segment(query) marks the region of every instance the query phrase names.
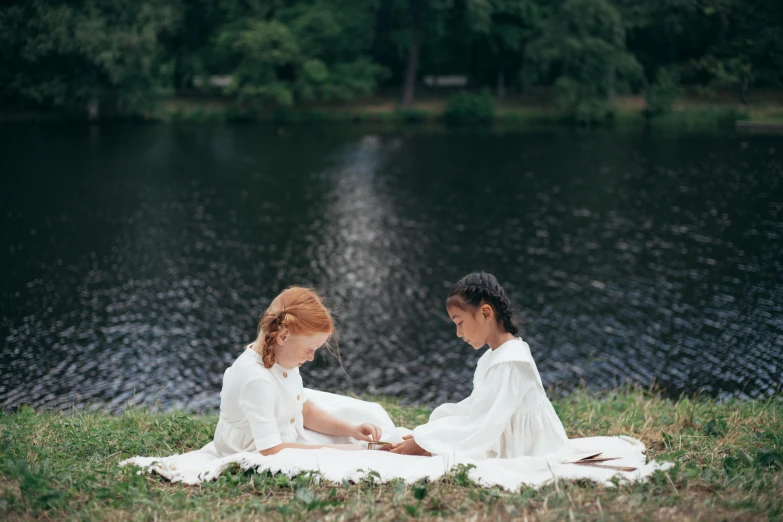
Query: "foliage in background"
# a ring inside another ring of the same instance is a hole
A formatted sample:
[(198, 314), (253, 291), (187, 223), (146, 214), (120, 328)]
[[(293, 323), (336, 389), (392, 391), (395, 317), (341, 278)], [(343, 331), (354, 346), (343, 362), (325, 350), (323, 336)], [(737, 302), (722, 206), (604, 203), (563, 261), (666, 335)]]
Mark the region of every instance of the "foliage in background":
[[(623, 93), (644, 94), (654, 105), (647, 113), (664, 111), (674, 92), (667, 75), (677, 71), (679, 84), (706, 95), (718, 89), (732, 89), (738, 101), (747, 102), (755, 87), (778, 88), (783, 85), (783, 2), (776, 0), (498, 0), (289, 0), (173, 0), (164, 3), (147, 0), (10, 0), (0, 5), (0, 101), (7, 105), (65, 109), (79, 113), (137, 113), (151, 110), (163, 96), (224, 95), (241, 106), (274, 110), (310, 102), (345, 101), (376, 92), (381, 87), (394, 87), (402, 92), (401, 107), (410, 109), (424, 75), (463, 75), (474, 92), (490, 86), (498, 99), (534, 86), (552, 88), (559, 106), (574, 120), (592, 124), (612, 117), (614, 97)], [(229, 87), (211, 86), (210, 77), (228, 78)]]
[(492, 121), (495, 117), (496, 105), (495, 99), (490, 95), (488, 91), (484, 91), (480, 95), (476, 95), (464, 92), (456, 95), (449, 99), (444, 115), (445, 119), (449, 122), (456, 123), (472, 123)]
[(41, 105), (87, 110), (90, 105), (95, 111), (105, 104), (126, 110), (138, 110), (151, 107), (158, 98), (171, 90), (172, 64), (161, 43), (161, 35), (175, 26), (177, 12), (169, 5), (153, 1), (119, 0), (104, 1), (88, 0), (74, 3), (54, 2), (46, 0), (32, 0), (0, 8), (0, 88), (5, 95), (13, 94)]
[(466, 5), (466, 15), (470, 32), (475, 40), (476, 47), (481, 50), (481, 54), (488, 56), (492, 71), (496, 74), (496, 96), (501, 100), (505, 98), (507, 76), (512, 76), (523, 67), (526, 47), (542, 28), (544, 17), (545, 7), (534, 0), (467, 0)]
[(252, 16), (244, 17), (225, 25), (217, 34), (217, 48), (234, 67), (230, 72), (234, 78), (226, 93), (237, 96), (240, 101), (258, 105), (268, 101), (277, 106), (288, 107), (299, 101), (328, 100), (349, 100), (360, 94), (370, 94), (384, 73), (384, 68), (374, 63), (365, 53), (371, 42), (372, 32), (365, 29), (372, 26), (374, 2), (349, 2), (333, 0), (317, 0), (309, 2), (299, 2), (289, 7), (278, 6)]
[(619, 12), (606, 0), (566, 0), (544, 30), (542, 36), (531, 45), (529, 57), (537, 69), (539, 78), (553, 80), (557, 103), (576, 121), (582, 123), (599, 123), (612, 117), (611, 99), (617, 94), (627, 92), (642, 78), (642, 68), (633, 55), (626, 50), (624, 25)]
[(681, 91), (678, 74), (662, 67), (656, 74), (655, 81), (645, 89), (644, 95), (647, 106), (645, 114), (649, 117), (660, 115), (671, 111), (673, 106), (681, 95)]

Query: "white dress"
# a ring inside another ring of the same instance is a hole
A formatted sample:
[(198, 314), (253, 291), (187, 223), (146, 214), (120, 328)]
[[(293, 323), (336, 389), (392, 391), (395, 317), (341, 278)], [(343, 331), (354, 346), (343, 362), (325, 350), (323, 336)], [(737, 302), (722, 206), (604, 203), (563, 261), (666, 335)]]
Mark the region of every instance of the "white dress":
[(304, 403), (308, 401), (341, 419), (353, 424), (368, 422), (380, 426), (389, 442), (397, 442), (408, 430), (397, 430), (385, 410), (378, 404), (312, 390), (305, 390), (298, 368), (287, 369), (277, 363), (267, 370), (263, 364), (262, 357), (249, 346), (224, 373), (219, 418), (213, 442), (202, 449), (214, 453), (218, 458), (245, 452), (259, 452), (283, 443), (316, 444), (334, 444), (357, 443), (353, 438), (325, 435), (305, 428), (302, 414)]
[(528, 345), (520, 339), (514, 339), (493, 350), (489, 350), (479, 359), (474, 376), (474, 389), (470, 396), (457, 404), (444, 404), (433, 410), (428, 423), (413, 429), (414, 439), (421, 447), (434, 454), (455, 458), (464, 457), (479, 460), (490, 458), (514, 458), (526, 456), (568, 456), (572, 450), (562, 424), (546, 394)]
[(261, 355), (248, 347), (224, 373), (219, 418), (214, 437), (215, 450), (220, 457), (248, 451), (262, 451), (286, 442), (296, 443), (304, 429), (302, 411), (303, 405), (307, 398), (298, 368), (288, 370), (277, 363), (270, 369), (264, 367)]
[[(133, 457), (120, 462), (121, 466), (134, 465), (175, 482), (198, 484), (215, 479), (232, 464), (239, 464), (241, 468), (283, 473), (292, 477), (304, 472), (317, 472), (322, 479), (337, 483), (366, 480), (385, 483), (399, 478), (410, 484), (423, 479), (434, 481), (444, 476), (457, 464), (473, 465), (468, 475), (474, 483), (484, 486), (500, 486), (512, 492), (523, 485), (536, 487), (560, 479), (590, 479), (611, 486), (616, 479), (641, 480), (673, 464), (645, 463), (644, 446), (640, 441), (627, 437), (592, 437), (569, 440), (543, 389), (540, 378), (526, 343), (516, 339), (484, 354), (479, 361), (474, 378), (474, 392), (461, 403), (442, 405), (434, 411), (428, 424), (416, 428), (413, 432), (416, 441), (436, 456), (432, 457), (408, 456), (376, 451), (342, 451), (330, 448), (312, 449), (289, 448), (267, 457), (258, 452), (283, 442), (314, 444), (357, 442), (352, 439), (332, 437), (311, 431), (303, 427), (302, 406), (306, 401), (352, 424), (370, 422), (382, 428), (384, 441), (395, 442), (411, 430), (396, 427), (386, 411), (378, 404), (340, 395), (303, 388), (298, 369), (288, 370), (278, 365), (266, 370), (257, 352), (247, 349), (224, 374), (220, 416), (214, 440), (199, 450), (166, 457)], [(635, 467), (636, 471), (619, 471), (571, 464), (566, 456), (572, 452), (580, 455), (598, 453), (617, 458), (611, 464)]]

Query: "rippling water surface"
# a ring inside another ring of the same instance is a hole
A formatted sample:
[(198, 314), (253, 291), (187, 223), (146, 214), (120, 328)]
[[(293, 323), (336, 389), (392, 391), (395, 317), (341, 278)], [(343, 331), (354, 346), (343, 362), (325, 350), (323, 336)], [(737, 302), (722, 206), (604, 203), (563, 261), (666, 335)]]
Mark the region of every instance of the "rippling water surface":
[(0, 127), (2, 259), (0, 275), (0, 405), (63, 408), (73, 405), (117, 411), (134, 402), (203, 411), (217, 408), (223, 371), (255, 336), (257, 317), (281, 289), (294, 283), (320, 287), (338, 316), (344, 371), (330, 355), (302, 368), (306, 385), (327, 390), (380, 393), (432, 404), (467, 396), (478, 353), (457, 339), (442, 306), (449, 286), (470, 269), (494, 271), (509, 292), (546, 384), (564, 391), (580, 385), (601, 389), (628, 382), (661, 385), (672, 395), (702, 391), (715, 396), (766, 396), (783, 383), (783, 140), (780, 135), (682, 135), (666, 137), (610, 132), (503, 132), (385, 131), (357, 126), (293, 127), (282, 131), (266, 126), (121, 126), (89, 127), (8, 125)]

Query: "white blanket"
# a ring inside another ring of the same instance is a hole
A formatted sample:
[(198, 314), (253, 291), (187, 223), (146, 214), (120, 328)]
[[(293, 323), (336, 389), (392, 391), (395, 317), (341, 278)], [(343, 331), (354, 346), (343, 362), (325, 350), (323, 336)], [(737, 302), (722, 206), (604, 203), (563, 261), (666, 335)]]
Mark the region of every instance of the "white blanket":
[[(229, 465), (236, 463), (244, 470), (279, 472), (292, 477), (304, 472), (316, 472), (321, 479), (336, 483), (345, 481), (356, 482), (368, 479), (380, 484), (399, 478), (411, 484), (422, 479), (433, 481), (445, 475), (459, 464), (475, 466), (468, 472), (469, 479), (484, 487), (499, 486), (509, 491), (516, 491), (522, 486), (539, 487), (559, 479), (589, 479), (605, 485), (613, 485), (613, 477), (633, 481), (643, 480), (658, 469), (667, 470), (673, 463), (645, 463), (644, 445), (635, 438), (622, 437), (590, 437), (570, 440), (575, 455), (602, 453), (606, 457), (618, 457), (605, 465), (636, 467), (635, 471), (627, 472), (569, 463), (561, 457), (524, 457), (512, 459), (488, 459), (476, 461), (455, 455), (427, 457), (405, 456), (379, 451), (343, 451), (325, 448), (316, 450), (286, 449), (270, 457), (248, 452), (224, 457), (218, 456), (212, 443), (197, 451), (162, 458), (137, 456), (120, 462), (120, 466), (133, 465), (141, 467), (143, 472), (155, 472), (171, 481), (192, 485), (216, 479)], [(309, 400), (319, 407), (352, 423), (371, 422), (381, 427), (384, 433), (383, 441), (396, 442), (409, 430), (396, 427), (386, 412), (380, 405), (343, 396), (307, 389)], [(305, 442), (318, 443), (332, 443), (335, 439), (309, 431), (304, 436)]]

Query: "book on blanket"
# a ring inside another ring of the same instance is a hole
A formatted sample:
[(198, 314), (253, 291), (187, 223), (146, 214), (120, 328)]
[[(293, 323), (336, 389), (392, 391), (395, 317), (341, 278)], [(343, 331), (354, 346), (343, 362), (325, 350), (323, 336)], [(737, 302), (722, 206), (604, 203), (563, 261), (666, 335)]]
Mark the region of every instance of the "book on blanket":
[(388, 442), (378, 441), (371, 441), (367, 443), (367, 448), (370, 450), (381, 450), (386, 449), (386, 447), (391, 445), (392, 444)]
[(601, 452), (593, 454), (586, 454), (576, 455), (564, 461), (564, 463), (569, 463), (588, 466), (604, 468), (622, 471), (636, 471), (637, 467), (606, 465), (601, 463), (608, 461), (620, 459), (617, 457), (604, 457)]

